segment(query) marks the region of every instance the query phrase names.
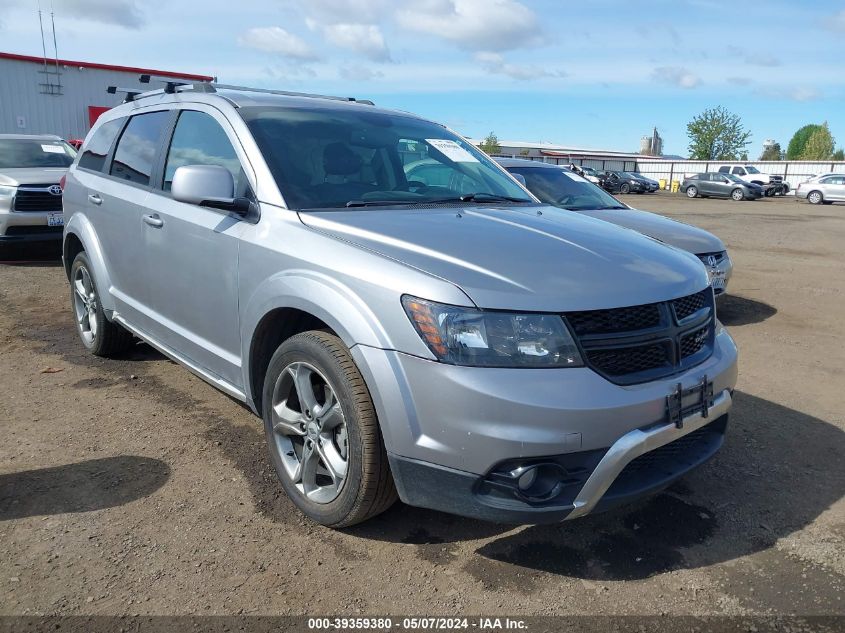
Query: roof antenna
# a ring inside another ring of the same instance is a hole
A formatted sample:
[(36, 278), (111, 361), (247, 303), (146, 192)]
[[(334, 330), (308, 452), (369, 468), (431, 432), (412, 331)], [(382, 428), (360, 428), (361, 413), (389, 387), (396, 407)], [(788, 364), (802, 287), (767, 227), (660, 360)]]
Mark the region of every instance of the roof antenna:
[(55, 25), (54, 15), (53, 4), (52, 0), (51, 1), (51, 10), (50, 12), (52, 28), (53, 40), (55, 56), (55, 65), (56, 69), (57, 85), (59, 92), (61, 91), (61, 75), (59, 69), (59, 65), (56, 34)]

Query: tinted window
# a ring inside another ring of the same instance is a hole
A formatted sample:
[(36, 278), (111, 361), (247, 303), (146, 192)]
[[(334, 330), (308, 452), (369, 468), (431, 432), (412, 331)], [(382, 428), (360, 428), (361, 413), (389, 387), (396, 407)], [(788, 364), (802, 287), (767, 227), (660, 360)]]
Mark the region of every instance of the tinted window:
[(549, 204), (572, 210), (598, 209), (605, 208), (626, 208), (614, 198), (595, 185), (575, 174), (559, 169), (523, 167), (507, 168), (510, 173), (522, 175), (525, 179), (527, 188), (541, 201)]
[[(293, 209), (344, 208), (347, 203), (377, 205), (436, 203), (468, 193), (489, 194), (516, 198), (527, 203), (533, 202), (520, 187), (479, 150), (440, 125), (405, 115), (382, 112), (367, 106), (320, 107), (315, 103), (307, 108), (245, 107), (239, 110), (253, 135), (285, 199)], [(437, 181), (447, 185), (408, 182), (405, 168), (418, 161), (441, 165), (446, 172), (437, 175)]]
[(97, 171), (102, 171), (104, 166), (105, 160), (111, 148), (113, 143), (125, 120), (121, 118), (109, 121), (102, 124), (94, 133), (85, 146), (82, 154), (79, 160), (78, 166)]
[(718, 171), (721, 173), (729, 173), (730, 169), (729, 167), (725, 166), (721, 167), (720, 167)]
[(735, 167), (732, 169), (732, 173), (738, 175), (745, 175), (745, 171), (743, 168), (739, 167)]
[(28, 168), (51, 167), (68, 167), (72, 162), (75, 156), (75, 151), (63, 141), (59, 141), (32, 139), (0, 139), (0, 168)]
[(149, 184), (157, 150), (163, 130), (170, 116), (170, 112), (163, 111), (133, 116), (126, 127), (118, 143), (112, 164), (110, 174), (119, 178), (138, 184), (145, 185)]
[(845, 178), (837, 176), (832, 176), (819, 180), (823, 184), (841, 184), (845, 183)]
[(224, 167), (231, 172), (235, 183), (235, 192), (241, 195), (245, 179), (238, 157), (225, 132), (219, 124), (208, 114), (195, 111), (183, 111), (179, 116), (167, 156), (163, 189), (170, 190), (174, 173), (178, 167), (190, 165), (216, 165)]

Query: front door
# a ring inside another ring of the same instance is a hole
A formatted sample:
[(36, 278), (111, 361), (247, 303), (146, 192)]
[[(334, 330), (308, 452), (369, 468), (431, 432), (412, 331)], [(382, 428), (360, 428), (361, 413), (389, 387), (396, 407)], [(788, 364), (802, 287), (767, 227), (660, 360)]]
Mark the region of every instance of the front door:
[(174, 200), (169, 193), (173, 175), (178, 167), (188, 165), (221, 165), (230, 170), (235, 180), (237, 195), (248, 195), (250, 188), (241, 158), (233, 147), (240, 145), (224, 118), (213, 109), (197, 105), (195, 110), (182, 110), (177, 120), (156, 187), (151, 193), (147, 204), (152, 221), (145, 225), (145, 243), (150, 265), (150, 303), (156, 323), (152, 336), (202, 369), (239, 388), (243, 387), (242, 382), (238, 301), (238, 263), (239, 239), (243, 230), (251, 226), (240, 218), (222, 211)]

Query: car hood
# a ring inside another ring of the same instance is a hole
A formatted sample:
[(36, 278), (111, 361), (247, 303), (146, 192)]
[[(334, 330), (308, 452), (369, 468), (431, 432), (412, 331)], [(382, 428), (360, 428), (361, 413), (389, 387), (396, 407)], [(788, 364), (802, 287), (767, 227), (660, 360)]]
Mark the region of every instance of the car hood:
[(631, 229), (670, 245), (694, 254), (714, 253), (726, 250), (723, 242), (716, 236), (709, 232), (699, 228), (649, 212), (633, 209), (602, 209), (600, 210), (578, 210), (577, 212), (584, 215)]
[(493, 207), (328, 211), (299, 213), (302, 222), (308, 227), (375, 252), (456, 284), (480, 307), (517, 310), (558, 312), (618, 307), (662, 301), (698, 292), (708, 284), (705, 268), (694, 256), (664, 245), (635, 232), (568, 211), (546, 206)]
[(60, 167), (54, 168), (45, 168), (20, 168), (4, 169), (0, 170), (0, 185), (4, 185), (15, 186), (23, 184), (56, 184), (67, 172), (67, 168)]

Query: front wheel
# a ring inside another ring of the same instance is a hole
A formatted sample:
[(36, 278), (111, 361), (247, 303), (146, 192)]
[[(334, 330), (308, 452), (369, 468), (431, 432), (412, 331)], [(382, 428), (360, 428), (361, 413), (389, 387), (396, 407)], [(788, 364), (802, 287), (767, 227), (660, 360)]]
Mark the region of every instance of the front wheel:
[(623, 183), (620, 187), (620, 193), (625, 194), (631, 193), (630, 192), (630, 185), (627, 183)]
[(813, 191), (808, 194), (807, 199), (809, 203), (814, 204), (821, 204), (823, 201), (823, 194), (819, 191)]
[(264, 385), (262, 402), (265, 433), (272, 462), (283, 487), (296, 506), (307, 516), (316, 522), (331, 527), (346, 527), (366, 520), (388, 509), (397, 497), (374, 407), (368, 389), (347, 348), (337, 336), (321, 331), (310, 331), (291, 337), (278, 348), (270, 361)]
[(731, 193), (731, 198), (735, 201), (742, 201), (744, 198), (744, 194), (741, 188), (735, 188)]
[(80, 338), (85, 347), (94, 355), (108, 357), (123, 353), (135, 343), (131, 334), (118, 324), (110, 321), (106, 318), (92, 271), (92, 267), (84, 251), (78, 254), (72, 262), (70, 274), (72, 308)]
[(697, 187), (693, 186), (689, 186), (686, 190), (686, 193), (687, 197), (691, 198), (695, 198), (698, 194), (698, 192)]

